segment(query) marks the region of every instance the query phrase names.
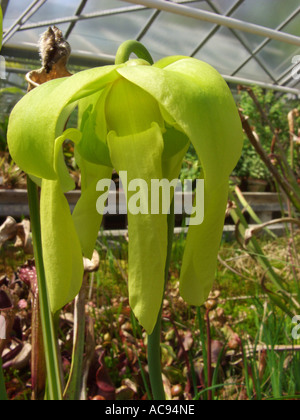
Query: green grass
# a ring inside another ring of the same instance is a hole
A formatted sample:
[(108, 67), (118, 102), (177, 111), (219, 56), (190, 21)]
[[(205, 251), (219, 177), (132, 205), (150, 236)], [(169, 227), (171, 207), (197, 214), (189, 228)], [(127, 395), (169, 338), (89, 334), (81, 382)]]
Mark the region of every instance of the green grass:
[[(237, 273), (232, 272), (219, 263), (214, 288), (220, 292), (217, 310), (211, 311), (211, 339), (221, 341), (223, 348), (213, 366), (212, 395), (214, 399), (294, 399), (300, 392), (300, 366), (299, 361), (300, 353), (295, 351), (286, 351), (278, 352), (273, 349), (275, 345), (289, 345), (296, 344), (291, 337), (292, 324), (290, 319), (268, 299), (261, 287), (262, 270), (246, 252), (240, 250), (235, 243), (223, 243), (220, 255)], [(170, 272), (171, 276), (165, 296), (164, 316), (162, 339), (162, 360), (167, 381), (170, 386), (179, 385), (184, 389), (189, 386), (189, 398), (207, 399), (207, 389), (202, 389), (203, 381), (207, 384), (206, 341), (206, 331), (200, 332), (196, 309), (185, 304), (180, 297), (178, 291), (179, 272), (185, 243), (184, 236), (177, 236), (174, 241), (172, 259)], [(107, 305), (99, 322), (97, 334), (100, 343), (108, 330), (112, 338), (112, 343), (106, 357), (106, 363), (116, 384), (119, 385), (125, 377), (132, 378), (132, 369), (128, 366), (120, 377), (115, 359), (119, 352), (125, 351), (127, 344), (120, 339), (119, 335), (104, 325), (116, 325), (115, 319), (130, 309), (128, 307), (126, 278), (127, 242), (121, 239), (117, 244), (105, 241), (105, 256), (102, 262), (101, 271), (96, 276), (98, 301), (104, 298)], [(292, 278), (292, 270), (286, 258), (286, 238), (269, 241), (261, 241), (260, 244), (269, 257), (272, 265), (289, 285), (290, 289), (295, 292), (295, 285)], [(240, 338), (244, 345), (244, 352), (249, 344), (256, 346), (262, 343), (272, 346), (263, 357), (257, 352), (237, 363), (241, 356), (241, 348), (229, 351), (226, 330), (227, 325)], [(139, 356), (139, 366), (146, 370), (145, 337), (140, 330), (138, 344), (134, 346)], [(199, 312), (205, 329), (204, 308)], [(135, 335), (128, 325), (127, 334)], [(115, 296), (122, 296), (122, 303)], [(192, 343), (189, 348), (187, 335)], [(182, 343), (188, 350), (182, 351)], [(146, 388), (143, 384), (142, 389), (146, 394)]]
[[(185, 242), (184, 236), (177, 236), (174, 241), (169, 283), (166, 292), (163, 310), (162, 339), (161, 345), (164, 380), (168, 398), (193, 399), (237, 400), (241, 399), (256, 400), (300, 399), (300, 352), (295, 350), (276, 351), (274, 345), (288, 346), (299, 345), (300, 340), (293, 340), (291, 334), (293, 326), (289, 317), (270, 301), (261, 286), (263, 271), (247, 253), (239, 248), (235, 242), (224, 242), (220, 250), (220, 256), (234, 272), (219, 262), (213, 292), (218, 293), (217, 304), (210, 312), (210, 330), (213, 350), (211, 394), (208, 389), (207, 336), (204, 306), (198, 309), (187, 305), (180, 297), (178, 287), (179, 273)], [(147, 366), (147, 337), (134, 318), (129, 306), (127, 287), (127, 264), (128, 242), (123, 238), (112, 240), (103, 237), (98, 241), (97, 248), (101, 259), (99, 271), (91, 275), (87, 287), (87, 315), (93, 322), (96, 354), (104, 354), (102, 362), (112, 385), (120, 396), (126, 395), (131, 399), (149, 398), (149, 382)], [(294, 294), (298, 291), (287, 251), (288, 239), (282, 238), (275, 240), (260, 240), (260, 245), (279, 275)], [(28, 367), (15, 374), (13, 370), (4, 371), (7, 383), (18, 382), (18, 394), (9, 393), (9, 398), (28, 399)], [(70, 325), (64, 324), (61, 328), (62, 352), (65, 360), (70, 360), (72, 346), (68, 337), (71, 332)], [(97, 390), (97, 366), (90, 373), (91, 378), (88, 384), (88, 398), (93, 399)], [(250, 345), (256, 348), (263, 343), (271, 347), (265, 352), (254, 352), (246, 357), (247, 349)], [(134, 385), (134, 392), (122, 394), (129, 382)], [(29, 313), (24, 324), (24, 338), (29, 327)], [(11, 254), (5, 260), (5, 269), (14, 259)], [(72, 312), (72, 305), (68, 305), (63, 312)]]

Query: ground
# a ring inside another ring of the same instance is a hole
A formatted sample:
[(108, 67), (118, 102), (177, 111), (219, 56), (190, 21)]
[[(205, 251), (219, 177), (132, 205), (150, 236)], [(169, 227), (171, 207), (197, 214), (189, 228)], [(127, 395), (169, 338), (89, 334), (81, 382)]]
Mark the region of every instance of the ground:
[[(293, 346), (299, 344), (299, 340), (293, 340), (291, 319), (272, 303), (261, 284), (264, 273), (258, 264), (234, 242), (222, 244), (214, 289), (205, 306), (198, 308), (189, 307), (179, 295), (178, 280), (181, 258), (184, 247), (184, 237), (177, 236), (174, 242), (170, 278), (164, 299), (163, 312), (162, 342), (161, 347), (165, 389), (168, 397), (174, 399), (249, 399), (296, 398), (300, 391), (300, 353)], [(96, 273), (92, 273), (86, 286), (86, 343), (85, 356), (86, 382), (85, 397), (89, 399), (146, 399), (151, 398), (147, 369), (146, 345), (147, 337), (134, 318), (129, 306), (127, 294), (127, 241), (123, 238), (114, 241), (101, 237), (97, 245), (100, 256), (100, 268)], [(31, 399), (30, 355), (32, 306), (30, 275), (34, 269), (34, 263), (25, 261), (33, 257), (11, 245), (1, 250), (1, 289), (7, 290), (15, 304), (15, 320), (9, 350), (4, 351), (3, 362), (8, 394), (10, 399)], [(276, 270), (295, 292), (299, 291), (293, 276), (293, 267), (290, 261), (286, 238), (262, 242), (263, 248)], [(74, 321), (72, 302), (61, 312), (58, 324), (63, 371), (66, 379), (70, 370)], [(207, 358), (211, 346), (211, 361)], [(208, 329), (207, 314), (210, 320)], [(280, 350), (273, 348), (281, 345)], [(209, 383), (211, 392), (207, 389)], [(298, 248), (300, 236), (297, 240)]]

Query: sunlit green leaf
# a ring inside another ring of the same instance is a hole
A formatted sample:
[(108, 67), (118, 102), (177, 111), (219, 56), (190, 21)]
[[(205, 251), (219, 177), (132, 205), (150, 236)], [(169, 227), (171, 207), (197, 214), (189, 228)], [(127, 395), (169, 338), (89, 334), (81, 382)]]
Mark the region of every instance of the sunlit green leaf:
[[(180, 283), (181, 294), (190, 304), (201, 305), (207, 297), (214, 279), (217, 255), (222, 233), (228, 194), (228, 179), (241, 154), (243, 137), (240, 119), (231, 92), (220, 74), (209, 65), (193, 58), (177, 56), (165, 58), (151, 67), (143, 60), (131, 60), (124, 64), (87, 70), (66, 79), (60, 79), (45, 84), (28, 94), (13, 110), (9, 125), (8, 142), (11, 154), (21, 168), (31, 175), (42, 179), (42, 224), (47, 270), (53, 305), (56, 309), (78, 290), (79, 279), (74, 280), (72, 267), (81, 272), (75, 261), (80, 255), (91, 256), (102, 217), (96, 210), (96, 201), (100, 194), (96, 190), (97, 181), (106, 178), (110, 179), (113, 167), (119, 172), (127, 197), (129, 233), (129, 290), (130, 302), (135, 314), (148, 333), (153, 332), (163, 297), (167, 248), (167, 213), (151, 214), (151, 181), (166, 179), (170, 181), (178, 178), (183, 159), (191, 142), (198, 155), (205, 186), (204, 220), (202, 224), (190, 226), (183, 261)], [(82, 195), (71, 217), (62, 192), (74, 187), (64, 162), (61, 145), (66, 138), (74, 141), (77, 161), (82, 173)], [(79, 107), (79, 128), (64, 131), (67, 119), (75, 106)], [(49, 189), (50, 206), (46, 206), (46, 189)], [(59, 285), (64, 292), (55, 301), (55, 295), (59, 293)], [(56, 219), (61, 231), (53, 228)], [(72, 248), (65, 236), (72, 237)], [(67, 276), (63, 275), (64, 264)], [(49, 233), (54, 229), (53, 238)], [(171, 203), (172, 193), (168, 198)], [(141, 189), (144, 184), (146, 192)]]

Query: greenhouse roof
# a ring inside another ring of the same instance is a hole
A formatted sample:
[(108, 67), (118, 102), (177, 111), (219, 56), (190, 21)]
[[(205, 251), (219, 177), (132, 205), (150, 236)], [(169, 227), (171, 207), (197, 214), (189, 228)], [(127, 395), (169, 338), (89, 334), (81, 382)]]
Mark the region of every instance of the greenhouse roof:
[(252, 84), (300, 95), (300, 11), (299, 0), (172, 0), (41, 0), (0, 0), (4, 14), (3, 25), (3, 45), (1, 53), (7, 62), (4, 85), (24, 87), (24, 73), (35, 66), (39, 68), (38, 41), (42, 33), (50, 26), (54, 25), (62, 30), (72, 49), (70, 64), (82, 67), (87, 67), (112, 64), (119, 45), (127, 39), (135, 39), (142, 42), (148, 49), (155, 60), (167, 55), (187, 55), (206, 61), (216, 68), (228, 82), (236, 84)]

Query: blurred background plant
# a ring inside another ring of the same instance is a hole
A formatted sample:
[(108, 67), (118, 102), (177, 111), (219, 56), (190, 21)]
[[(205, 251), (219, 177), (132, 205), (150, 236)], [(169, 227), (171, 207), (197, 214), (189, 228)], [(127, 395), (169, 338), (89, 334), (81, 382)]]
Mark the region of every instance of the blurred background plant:
[[(259, 87), (250, 88), (244, 87), (239, 87), (236, 97), (237, 102), (243, 114), (247, 116), (249, 124), (257, 140), (268, 156), (272, 157), (272, 163), (278, 167), (282, 174), (283, 163), (281, 154), (283, 154), (286, 160), (292, 169), (295, 177), (300, 184), (300, 139), (299, 135), (300, 125), (300, 108), (299, 101), (287, 95), (278, 96), (278, 92), (263, 89)], [(241, 187), (242, 191), (264, 192), (265, 191), (276, 191), (273, 175), (253, 146), (246, 133), (245, 134), (243, 152), (241, 158), (232, 174), (232, 183)], [(181, 174), (181, 180), (189, 178), (194, 180), (200, 177), (201, 170), (198, 159), (192, 145), (187, 153)], [(278, 145), (278, 140), (280, 140), (280, 150), (275, 151)]]
[(8, 117), (6, 116), (2, 116), (2, 118), (0, 121), (0, 151), (3, 152), (7, 150), (7, 141), (6, 137), (8, 122)]
[(0, 104), (1, 108), (0, 117), (0, 188), (12, 189), (15, 188), (26, 188), (26, 181), (25, 176), (19, 168), (12, 162), (8, 152), (7, 143), (7, 130), (8, 124), (9, 114), (11, 110), (16, 103), (24, 93), (21, 89), (13, 87), (9, 88), (0, 89)]
[[(298, 146), (294, 148), (294, 144), (299, 145), (294, 137), (298, 136), (298, 131), (300, 127), (300, 119), (299, 112), (300, 108), (299, 101), (292, 99), (286, 95), (278, 96), (278, 93), (270, 90), (266, 91), (259, 87), (254, 88), (240, 87), (238, 101), (242, 113), (248, 117), (249, 123), (255, 135), (256, 139), (265, 151), (267, 155), (273, 157), (275, 164), (276, 156), (272, 156), (276, 153), (276, 147), (280, 139), (280, 152), (283, 153), (287, 161), (293, 169), (295, 175), (299, 178), (300, 174), (300, 151)], [(272, 174), (255, 150), (247, 135), (246, 134), (242, 156), (233, 174), (239, 179), (243, 190), (249, 188), (252, 179), (265, 181), (264, 189), (269, 190), (276, 191)], [(290, 111), (294, 111), (293, 134), (291, 133), (290, 116)]]

